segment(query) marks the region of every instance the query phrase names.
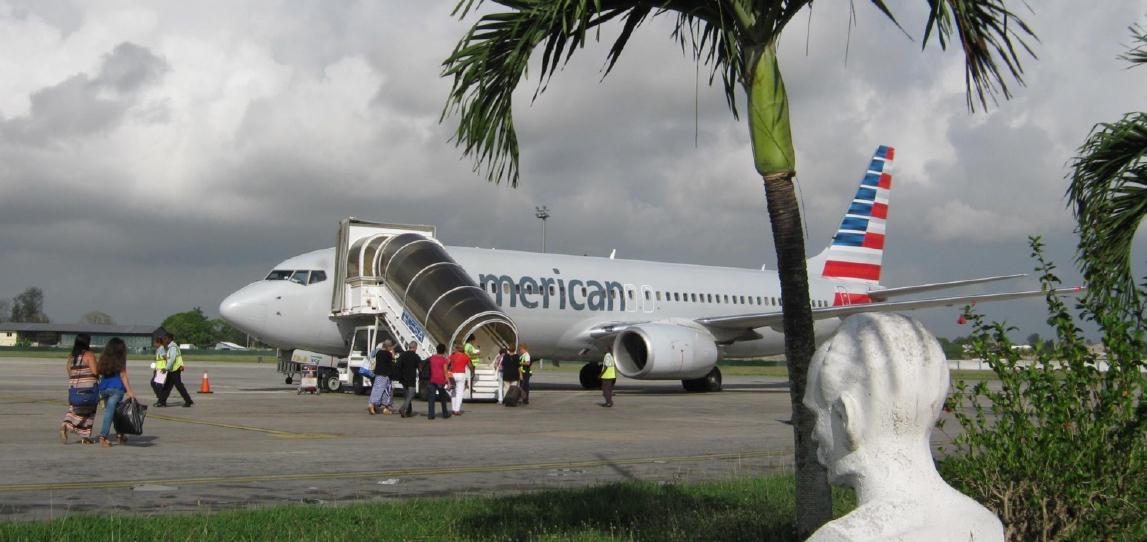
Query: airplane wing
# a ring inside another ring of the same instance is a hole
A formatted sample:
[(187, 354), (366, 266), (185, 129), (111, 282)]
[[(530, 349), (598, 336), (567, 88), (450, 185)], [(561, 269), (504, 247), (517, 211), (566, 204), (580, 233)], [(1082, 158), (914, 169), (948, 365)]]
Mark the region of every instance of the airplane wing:
[(953, 288), (976, 284), (1020, 278), (1027, 276), (1026, 274), (1014, 274), (1007, 275), (927, 284), (904, 287), (875, 290), (870, 290), (867, 294), (872, 301), (882, 302), (892, 297), (905, 295), (916, 294), (938, 290)]
[[(964, 305), (981, 302), (1000, 301), (1042, 296), (1047, 293), (1038, 289), (1034, 291), (973, 295), (895, 302), (884, 302), (848, 305), (812, 309), (813, 319), (818, 320), (833, 318), (841, 318), (855, 314), (869, 312), (896, 312), (934, 307)], [(705, 326), (729, 330), (741, 330), (765, 327), (772, 327), (780, 332), (783, 321), (782, 311), (775, 312), (719, 317), (702, 318), (695, 321)], [(1069, 295), (1080, 293), (1082, 288), (1057, 289), (1056, 294)]]

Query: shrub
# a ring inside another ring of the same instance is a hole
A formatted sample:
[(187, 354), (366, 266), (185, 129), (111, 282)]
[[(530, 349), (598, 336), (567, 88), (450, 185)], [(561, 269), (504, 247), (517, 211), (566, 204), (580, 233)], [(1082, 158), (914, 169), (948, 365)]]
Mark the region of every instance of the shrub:
[(1092, 290), (1076, 307), (1078, 318), (1096, 324), (1102, 336), (1102, 355), (1090, 350), (1076, 319), (1056, 290), (1061, 280), (1054, 274), (1055, 266), (1044, 259), (1039, 238), (1029, 240), (1046, 297), (1050, 325), (1056, 330), (1056, 338), (1049, 347), (1037, 350), (1035, 359), (1023, 363), (1008, 338), (1009, 327), (1000, 323), (988, 323), (970, 308), (965, 309), (965, 318), (973, 324), (973, 351), (989, 365), (1000, 382), (956, 382), (947, 406), (963, 430), (954, 440), (948, 457), (941, 462), (941, 472), (954, 486), (994, 510), (1005, 524), (1008, 540), (1147, 540), (1147, 406), (1145, 396), (1143, 315), (1130, 312), (1111, 294)]

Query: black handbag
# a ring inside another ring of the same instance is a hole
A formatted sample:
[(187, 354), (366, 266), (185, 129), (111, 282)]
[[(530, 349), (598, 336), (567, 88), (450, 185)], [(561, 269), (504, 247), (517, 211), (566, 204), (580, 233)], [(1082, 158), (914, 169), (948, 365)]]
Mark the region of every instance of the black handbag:
[(97, 405), (100, 399), (98, 388), (95, 386), (81, 388), (73, 387), (69, 388), (69, 405), (76, 407), (92, 407)]
[(114, 426), (116, 433), (135, 435), (141, 435), (143, 431), (143, 424), (146, 416), (147, 406), (140, 403), (133, 399), (126, 399), (117, 404), (115, 413), (113, 419)]

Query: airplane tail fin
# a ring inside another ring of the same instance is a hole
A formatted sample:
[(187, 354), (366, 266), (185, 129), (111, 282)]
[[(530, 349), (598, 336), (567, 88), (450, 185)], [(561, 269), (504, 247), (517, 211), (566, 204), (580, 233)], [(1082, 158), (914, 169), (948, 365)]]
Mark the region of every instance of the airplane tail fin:
[(885, 239), (885, 228), (891, 184), (894, 147), (881, 145), (876, 149), (859, 186), (858, 190), (828, 248), (810, 261), (809, 270), (814, 273), (821, 264), (820, 272), (822, 277), (873, 284), (878, 284), (880, 280)]

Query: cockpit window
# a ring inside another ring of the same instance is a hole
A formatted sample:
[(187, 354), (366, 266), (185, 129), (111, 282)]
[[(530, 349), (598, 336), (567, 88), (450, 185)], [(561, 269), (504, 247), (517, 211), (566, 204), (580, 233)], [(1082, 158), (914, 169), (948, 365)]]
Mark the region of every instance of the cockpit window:
[(325, 281), (327, 277), (325, 272), (321, 270), (316, 270), (311, 272), (309, 283), (312, 284), (320, 282)]
[(288, 270), (274, 270), (264, 279), (269, 281), (278, 280), (286, 280), (290, 278), (293, 272), (294, 271)]
[(309, 271), (295, 271), (291, 276), (289, 280), (298, 284), (305, 285), (308, 283)]

